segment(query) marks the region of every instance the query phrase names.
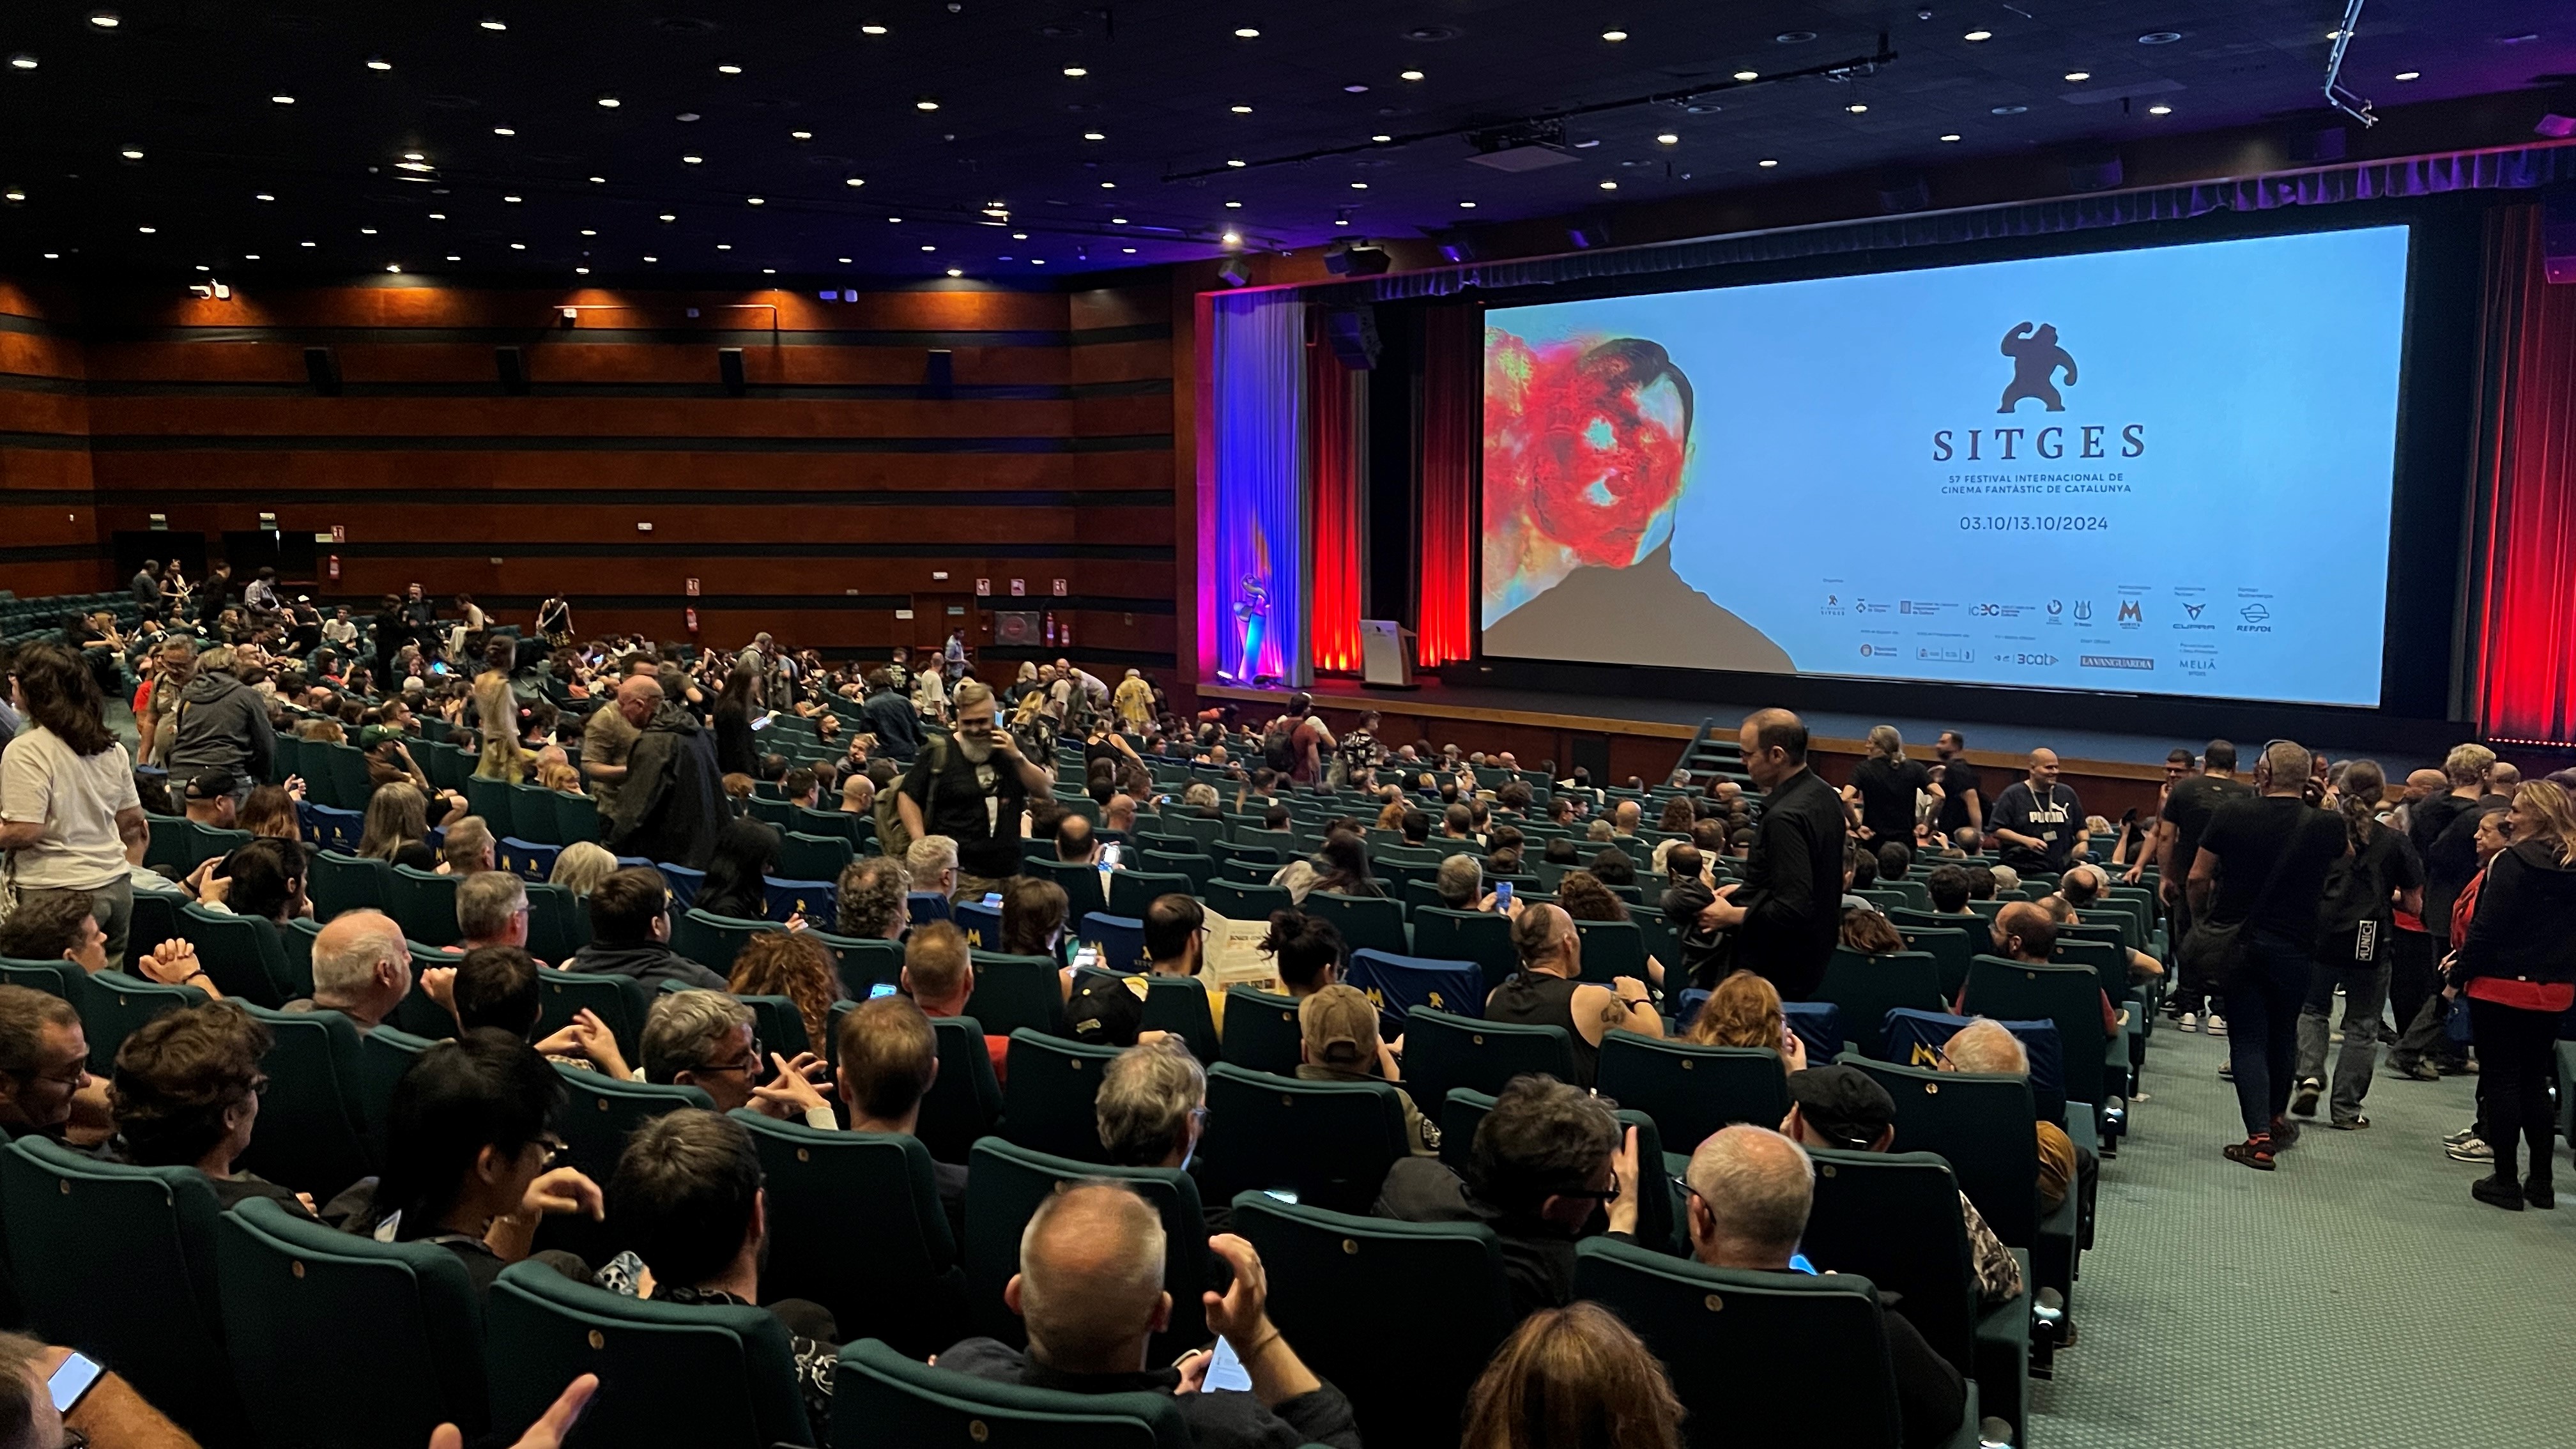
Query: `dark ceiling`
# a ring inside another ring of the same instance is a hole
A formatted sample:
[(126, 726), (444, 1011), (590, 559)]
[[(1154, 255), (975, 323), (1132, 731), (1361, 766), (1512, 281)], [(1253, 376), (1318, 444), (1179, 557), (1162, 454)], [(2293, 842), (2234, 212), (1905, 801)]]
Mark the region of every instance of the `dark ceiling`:
[[(843, 275), (1020, 278), (1214, 255), (1229, 227), (1255, 248), (1417, 232), (1867, 168), (2222, 127), (2315, 109), (2341, 0), (1974, 0), (1970, 3), (1408, 0), (1385, 6), (1146, 0), (1087, 9), (976, 0), (491, 0), (480, 4), (299, 0), (22, 0), (0, 8), (0, 196), (0, 266), (36, 278), (52, 271), (347, 275), (388, 270), (536, 279)], [(2576, 0), (2371, 0), (2347, 62), (2350, 88), (2382, 106), (2521, 88), (2576, 67)], [(1600, 110), (1567, 123), (1567, 163), (1513, 175), (1472, 164), (1464, 137), (1404, 138), (1703, 86), (1725, 88), (1696, 100)], [(1769, 76), (1872, 54), (1883, 29), (1897, 58), (1871, 73), (1734, 86), (1738, 70)], [(1300, 162), (1277, 160), (1346, 145), (1365, 150)]]

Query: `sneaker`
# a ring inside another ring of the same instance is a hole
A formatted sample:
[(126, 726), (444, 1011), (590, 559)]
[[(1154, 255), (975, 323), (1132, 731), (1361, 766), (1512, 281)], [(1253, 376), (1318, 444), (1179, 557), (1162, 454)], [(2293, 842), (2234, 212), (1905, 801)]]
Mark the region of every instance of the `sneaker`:
[(2442, 1143), (2446, 1148), (2463, 1145), (2477, 1139), (2476, 1126), (2473, 1124), (2452, 1134), (2448, 1134), (2441, 1139)]
[(2290, 1106), (2292, 1113), (2302, 1117), (2313, 1117), (2324, 1090), (2324, 1083), (2318, 1078), (2311, 1077), (2300, 1080)]
[(2409, 1064), (2388, 1063), (2383, 1069), (2384, 1073), (2403, 1079), (2421, 1081), (2438, 1081), (2442, 1074), (2432, 1066), (2419, 1061)]
[(2218, 1076), (2220, 1080), (2232, 1083), (2235, 1079), (2232, 1068), (2232, 1061), (2222, 1062), (2218, 1070)]
[(2205, 1020), (2205, 1029), (2207, 1036), (2222, 1037), (2228, 1034), (2223, 1017), (2215, 1012), (2211, 1012)]
[(2371, 1126), (2371, 1120), (2366, 1116), (2356, 1116), (2348, 1118), (2342, 1118), (2331, 1120), (2329, 1125), (2335, 1130), (2348, 1131), (2366, 1129)]
[(2447, 1061), (2437, 1064), (2440, 1076), (2476, 1075), (2479, 1071), (2475, 1060), (2461, 1060), (2454, 1062)]
[[(2227, 1144), (2222, 1154), (2230, 1160), (2257, 1170), (2272, 1171), (2277, 1167), (2270, 1137), (2257, 1135), (2239, 1143)], [(2515, 1207), (2521, 1206), (2518, 1192), (2515, 1198)]]
[(2185, 1032), (2197, 1032), (2199, 1028), (2199, 1017), (2195, 1012), (2185, 1011), (2179, 1014), (2176, 1024), (2179, 1030)]
[(2521, 1186), (2508, 1178), (2491, 1176), (2473, 1182), (2471, 1192), (2475, 1199), (2501, 1209), (2511, 1211), (2523, 1211), (2526, 1205)]
[(2495, 1154), (2493, 1148), (2478, 1138), (2472, 1137), (2466, 1142), (2446, 1147), (2446, 1154), (2455, 1161), (2477, 1163), (2493, 1163)]

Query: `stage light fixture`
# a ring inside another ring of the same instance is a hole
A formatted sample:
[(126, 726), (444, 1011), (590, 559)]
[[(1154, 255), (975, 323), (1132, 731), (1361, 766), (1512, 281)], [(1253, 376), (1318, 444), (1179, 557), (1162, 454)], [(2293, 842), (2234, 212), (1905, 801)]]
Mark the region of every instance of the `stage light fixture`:
[(1229, 287), (1241, 287), (1251, 280), (1251, 271), (1245, 258), (1232, 257), (1227, 259), (1218, 271), (1218, 277)]

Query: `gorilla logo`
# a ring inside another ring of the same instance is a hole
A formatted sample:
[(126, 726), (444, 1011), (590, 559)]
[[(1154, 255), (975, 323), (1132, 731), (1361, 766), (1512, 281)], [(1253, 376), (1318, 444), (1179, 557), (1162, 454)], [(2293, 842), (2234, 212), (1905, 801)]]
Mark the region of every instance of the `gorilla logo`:
[(1999, 351), (2014, 359), (2014, 377), (2003, 393), (1998, 413), (2012, 413), (2022, 399), (2041, 399), (2047, 412), (2065, 411), (2063, 400), (2052, 380), (2058, 367), (2064, 368), (2066, 385), (2073, 386), (2077, 381), (2076, 361), (2058, 344), (2058, 334), (2052, 323), (2035, 326), (2026, 320), (2004, 335)]

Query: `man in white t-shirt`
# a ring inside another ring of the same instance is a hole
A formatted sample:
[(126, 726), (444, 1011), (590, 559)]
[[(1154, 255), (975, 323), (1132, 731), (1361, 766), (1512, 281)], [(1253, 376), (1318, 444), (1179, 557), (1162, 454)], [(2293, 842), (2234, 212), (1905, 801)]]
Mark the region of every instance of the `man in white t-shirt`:
[(11, 741), (0, 759), (0, 849), (10, 852), (11, 868), (22, 900), (70, 890), (88, 893), (107, 941), (108, 967), (121, 970), (125, 962), (132, 900), (126, 860), (128, 840), (150, 833), (136, 790), (128, 751), (105, 730), (97, 685), (83, 661), (60, 645), (35, 645), (21, 652), (16, 667), (20, 699), (31, 727)]

